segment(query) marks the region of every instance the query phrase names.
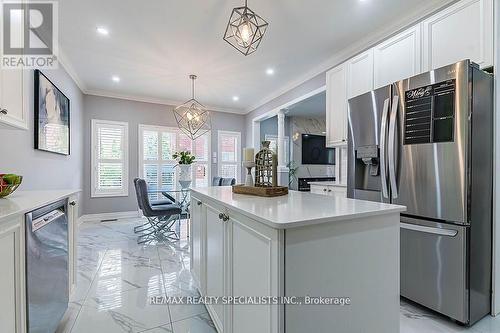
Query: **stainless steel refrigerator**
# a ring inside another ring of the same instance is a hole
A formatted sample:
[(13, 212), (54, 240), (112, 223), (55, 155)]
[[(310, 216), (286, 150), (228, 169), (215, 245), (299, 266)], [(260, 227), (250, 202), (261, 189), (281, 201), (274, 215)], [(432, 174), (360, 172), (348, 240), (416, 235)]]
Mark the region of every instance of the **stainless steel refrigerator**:
[(493, 77), (466, 60), (406, 79), (349, 100), (348, 175), (348, 197), (404, 205), (408, 209), (401, 217), (400, 261), (401, 275), (401, 295), (466, 325), (472, 324), (490, 312), (492, 244), (493, 120)]

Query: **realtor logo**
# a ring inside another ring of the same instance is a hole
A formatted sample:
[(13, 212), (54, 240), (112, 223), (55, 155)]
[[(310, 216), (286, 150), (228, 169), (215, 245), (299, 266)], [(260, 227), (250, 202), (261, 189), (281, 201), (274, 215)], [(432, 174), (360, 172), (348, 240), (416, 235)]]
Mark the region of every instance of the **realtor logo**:
[(2, 44), (1, 67), (15, 69), (25, 68), (32, 69), (50, 69), (57, 68), (58, 42), (58, 26), (57, 22), (58, 4), (56, 1), (4, 1), (2, 4), (2, 34), (3, 40)]

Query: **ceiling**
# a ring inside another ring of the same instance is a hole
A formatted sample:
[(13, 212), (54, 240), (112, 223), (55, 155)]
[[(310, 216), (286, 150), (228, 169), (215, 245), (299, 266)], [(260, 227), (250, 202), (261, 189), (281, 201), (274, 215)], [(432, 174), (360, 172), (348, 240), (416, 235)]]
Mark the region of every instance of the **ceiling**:
[(317, 94), (290, 106), (284, 111), (287, 117), (297, 116), (300, 117), (305, 117), (326, 118), (326, 92), (322, 92)]
[[(416, 15), (439, 7), (450, 0), (271, 0), (249, 0), (249, 6), (271, 24), (258, 51), (246, 58), (230, 46), (222, 38), (232, 8), (243, 4), (244, 0), (150, 0), (146, 1), (128, 0), (63, 0), (59, 2), (60, 59), (85, 93), (167, 103), (177, 103), (190, 99), (189, 73), (197, 74), (197, 100), (216, 110), (245, 113), (303, 80), (322, 64), (327, 63), (333, 56), (376, 31), (387, 30), (388, 22), (397, 22), (401, 26), (414, 20)], [(105, 27), (110, 31), (107, 37), (96, 33), (96, 27)], [(121, 79), (118, 84), (110, 79), (115, 74)], [(268, 67), (276, 71), (272, 76), (266, 74)], [(233, 96), (239, 96), (239, 101), (233, 101)]]

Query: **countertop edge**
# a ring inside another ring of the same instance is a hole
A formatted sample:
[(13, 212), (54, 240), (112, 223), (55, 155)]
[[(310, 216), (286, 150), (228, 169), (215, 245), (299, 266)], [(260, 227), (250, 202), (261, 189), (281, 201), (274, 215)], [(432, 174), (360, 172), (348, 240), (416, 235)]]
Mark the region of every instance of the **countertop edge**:
[[(6, 222), (6, 221), (11, 219), (17, 216), (22, 216), (27, 213), (52, 203), (63, 199), (75, 194), (82, 192), (82, 189), (77, 189), (71, 190), (53, 190), (54, 192), (61, 191), (61, 193), (57, 195), (52, 197), (48, 197), (41, 202), (28, 207), (23, 208), (16, 211), (13, 211), (4, 215), (0, 215), (0, 223)], [(11, 200), (20, 194), (23, 194), (29, 192), (45, 192), (43, 190), (37, 191), (32, 191), (26, 190), (28, 191), (23, 191), (15, 192), (10, 196), (6, 198), (0, 200)], [(49, 192), (52, 190), (47, 190), (46, 192)]]
[(243, 215), (266, 225), (274, 229), (282, 230), (322, 224), (325, 223), (337, 222), (351, 220), (359, 218), (366, 218), (372, 216), (389, 215), (406, 211), (406, 207), (402, 207), (388, 208), (383, 210), (366, 212), (339, 216), (299, 221), (294, 221), (287, 223), (276, 223), (253, 214), (234, 206), (228, 204), (222, 201), (213, 198), (194, 189), (192, 191), (195, 197), (199, 196), (205, 199), (216, 203)]
[(307, 183), (311, 185), (326, 186), (330, 186), (346, 188), (347, 190), (347, 185), (345, 184), (343, 184), (331, 182), (326, 181), (322, 182), (321, 181), (317, 182), (313, 181), (314, 182), (309, 182)]

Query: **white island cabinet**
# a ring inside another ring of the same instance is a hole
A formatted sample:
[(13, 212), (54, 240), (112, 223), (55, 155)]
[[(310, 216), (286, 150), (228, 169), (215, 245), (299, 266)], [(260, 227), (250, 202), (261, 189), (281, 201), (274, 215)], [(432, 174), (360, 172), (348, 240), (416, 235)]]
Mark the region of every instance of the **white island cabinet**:
[(68, 199), (68, 253), (69, 291), (73, 291), (76, 285), (76, 226), (78, 218), (78, 190), (56, 190), (52, 191), (19, 191), (6, 198), (0, 200), (0, 266), (2, 270), (0, 277), (0, 332), (23, 333), (27, 332), (26, 323), (26, 271), (25, 248), (25, 214), (42, 207), (64, 199)]
[[(285, 197), (266, 198), (233, 194), (230, 187), (211, 187), (192, 190), (192, 225), (191, 229), (192, 255), (192, 273), (202, 296), (221, 296), (237, 298), (237, 302), (248, 301), (279, 300), (283, 296), (303, 304), (266, 304), (262, 305), (238, 304), (208, 304), (207, 309), (219, 332), (232, 333), (270, 333), (329, 332), (335, 326), (339, 332), (362, 332), (366, 331), (394, 333), (399, 331), (399, 214), (405, 207), (348, 199), (341, 195), (326, 196), (292, 191)], [(350, 299), (350, 305), (304, 305), (306, 296), (321, 297), (338, 297), (343, 300)]]

